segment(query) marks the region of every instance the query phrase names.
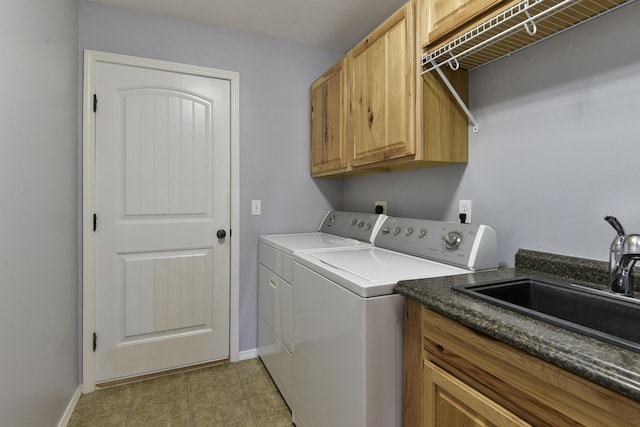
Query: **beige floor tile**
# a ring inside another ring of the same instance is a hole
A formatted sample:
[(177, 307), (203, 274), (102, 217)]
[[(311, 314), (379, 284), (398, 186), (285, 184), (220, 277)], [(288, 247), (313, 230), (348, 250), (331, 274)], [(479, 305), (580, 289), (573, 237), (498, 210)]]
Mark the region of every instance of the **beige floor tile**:
[(217, 366), (195, 370), (187, 373), (189, 383), (204, 381), (209, 381), (214, 378), (221, 375), (227, 375), (231, 372), (235, 372), (233, 365), (234, 364), (227, 363)]
[(114, 412), (128, 412), (132, 402), (134, 389), (132, 384), (105, 389), (82, 395), (76, 407), (76, 411), (88, 416), (99, 417), (110, 414)]
[(252, 396), (266, 394), (270, 393), (277, 392), (277, 389), (271, 378), (268, 373), (264, 372), (259, 372), (254, 375), (242, 377), (240, 380), (243, 388), (247, 396)]
[(129, 421), (131, 425), (142, 425), (167, 419), (190, 412), (189, 391), (187, 377), (185, 374), (177, 374), (177, 375), (136, 383), (131, 411)]
[(267, 372), (266, 369), (259, 358), (255, 358), (235, 363), (232, 365), (237, 372), (239, 376), (252, 375), (258, 372)]
[(194, 410), (216, 406), (238, 400), (244, 399), (245, 395), (239, 379), (235, 371), (231, 371), (215, 377), (208, 381), (200, 381), (189, 384), (191, 399), (191, 408)]
[(133, 422), (131, 421), (127, 422), (127, 427), (193, 427), (192, 414), (190, 413), (186, 413), (181, 415), (159, 420), (138, 420)]
[(97, 414), (76, 409), (67, 425), (69, 427), (125, 427), (129, 413), (128, 409), (119, 411), (112, 412), (107, 414)]
[(206, 409), (201, 409), (194, 412), (194, 427), (216, 427), (220, 426), (229, 427), (258, 427), (253, 417), (249, 404), (245, 399), (232, 402)]
[(260, 427), (285, 427), (292, 426), (291, 414), (286, 404), (279, 393), (277, 391), (266, 394), (253, 396), (248, 399), (253, 413), (256, 419), (257, 423)]
[(266, 369), (259, 359), (251, 359), (251, 360), (240, 362), (234, 365), (247, 396), (270, 393), (277, 391), (276, 387)]
[(246, 361), (226, 364), (182, 373), (146, 381), (101, 390), (82, 396), (70, 420), (69, 427), (157, 427), (221, 426), (226, 427), (292, 427), (291, 414), (259, 358)]

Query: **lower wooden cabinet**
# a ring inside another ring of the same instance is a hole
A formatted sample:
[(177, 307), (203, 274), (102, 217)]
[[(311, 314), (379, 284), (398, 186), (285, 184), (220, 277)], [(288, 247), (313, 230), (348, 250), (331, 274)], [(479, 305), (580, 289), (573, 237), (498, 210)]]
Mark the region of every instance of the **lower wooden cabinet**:
[(428, 309), (409, 299), (405, 305), (405, 353), (404, 426), (411, 427), (508, 426), (625, 426), (640, 425), (640, 402), (635, 401), (504, 343), (489, 337)]

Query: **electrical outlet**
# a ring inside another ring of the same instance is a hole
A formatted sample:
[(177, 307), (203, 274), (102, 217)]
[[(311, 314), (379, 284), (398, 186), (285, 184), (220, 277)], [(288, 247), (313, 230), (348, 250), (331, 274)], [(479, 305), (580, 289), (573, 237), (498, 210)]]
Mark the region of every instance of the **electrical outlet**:
[[(387, 214), (387, 202), (385, 201), (375, 201), (374, 204), (374, 212), (376, 213)], [(382, 208), (382, 212), (379, 212), (376, 210), (378, 206), (381, 206)]]
[(261, 200), (252, 200), (251, 211), (252, 209), (252, 215), (261, 215)]
[[(469, 223), (469, 225), (472, 221), (471, 219), (472, 207), (472, 201), (470, 200), (459, 200), (459, 214), (462, 215), (466, 215), (464, 222), (465, 223)], [(460, 220), (462, 222), (463, 222), (461, 218)]]

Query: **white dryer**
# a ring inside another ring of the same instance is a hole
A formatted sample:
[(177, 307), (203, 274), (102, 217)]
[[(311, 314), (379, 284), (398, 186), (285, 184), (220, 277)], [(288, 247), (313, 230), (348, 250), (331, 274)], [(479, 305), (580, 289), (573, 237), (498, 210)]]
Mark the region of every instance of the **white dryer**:
[(292, 317), (294, 286), (292, 286), (293, 270), (293, 257), (295, 253), (318, 250), (327, 251), (339, 249), (351, 249), (372, 246), (373, 237), (385, 218), (383, 215), (337, 211), (330, 211), (324, 216), (318, 232), (259, 236), (259, 256), (258, 353), (277, 386), (290, 407), (294, 406), (291, 388), (293, 380), (292, 354), (295, 349), (295, 342), (293, 338), (294, 322)]
[(404, 300), (402, 296), (392, 293), (393, 286), (401, 280), (464, 274), (479, 270), (497, 268), (497, 246), (495, 232), (487, 226), (387, 217), (375, 239), (374, 246), (347, 250), (303, 252), (294, 254), (293, 283), (295, 287), (293, 321), (296, 325), (293, 338), (297, 346), (292, 356), (293, 372), (289, 389), (295, 397), (292, 408), (294, 421), (298, 427), (350, 426), (355, 427), (386, 427), (402, 425), (403, 345)]

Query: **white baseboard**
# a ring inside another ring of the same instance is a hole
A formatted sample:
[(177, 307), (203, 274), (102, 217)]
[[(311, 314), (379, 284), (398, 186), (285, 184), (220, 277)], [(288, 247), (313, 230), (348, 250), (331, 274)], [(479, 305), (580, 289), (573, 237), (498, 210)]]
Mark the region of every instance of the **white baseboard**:
[(252, 349), (239, 352), (239, 361), (251, 359), (258, 357), (258, 349), (256, 348), (257, 349)]
[(79, 385), (66, 408), (64, 413), (59, 422), (57, 426), (60, 427), (66, 427), (70, 420), (74, 410), (82, 394), (82, 385)]

